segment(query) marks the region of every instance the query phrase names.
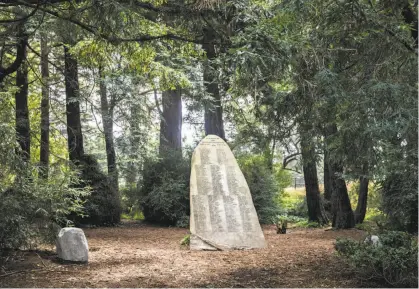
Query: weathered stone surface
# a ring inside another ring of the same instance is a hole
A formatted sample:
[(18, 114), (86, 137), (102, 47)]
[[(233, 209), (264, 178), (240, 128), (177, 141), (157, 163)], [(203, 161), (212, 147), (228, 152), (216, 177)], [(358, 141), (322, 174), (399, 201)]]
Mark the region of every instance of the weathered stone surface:
[(56, 247), (57, 253), (59, 258), (63, 260), (77, 262), (88, 262), (88, 245), (87, 240), (84, 233), (82, 229), (76, 228), (67, 227), (60, 230), (56, 243)]
[(378, 236), (376, 235), (372, 235), (365, 238), (364, 243), (368, 243), (373, 245), (374, 246), (382, 246), (381, 242)]
[(261, 248), (265, 247), (265, 239), (259, 223), (257, 215), (248, 186), (235, 158), (227, 144), (220, 137), (213, 135), (209, 135), (202, 140), (193, 153), (190, 186), (191, 219), (190, 224), (191, 237), (190, 250), (221, 250), (244, 249)]

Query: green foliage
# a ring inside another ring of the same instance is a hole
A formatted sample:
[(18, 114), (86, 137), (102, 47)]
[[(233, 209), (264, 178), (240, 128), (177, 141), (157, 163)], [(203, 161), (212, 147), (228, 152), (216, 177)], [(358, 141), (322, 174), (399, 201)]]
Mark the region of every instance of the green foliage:
[(335, 247), (339, 254), (350, 266), (355, 273), (353, 276), (362, 280), (372, 280), (383, 283), (388, 286), (417, 288), (418, 284), (418, 246), (417, 239), (406, 233), (397, 231), (389, 231), (379, 235), (380, 244), (358, 242), (348, 239), (337, 239)]
[[(32, 248), (43, 242), (54, 242), (59, 225), (72, 226), (72, 222), (67, 219), (67, 214), (82, 214), (83, 200), (89, 193), (87, 189), (74, 188), (78, 183), (78, 177), (61, 166), (54, 163), (50, 168), (50, 176), (48, 180), (37, 178), (37, 169), (30, 164), (23, 162), (15, 151), (16, 145), (14, 141), (15, 131), (13, 126), (5, 120), (0, 123), (0, 225), (0, 249), (25, 249)], [(0, 111), (4, 108), (0, 106)], [(0, 117), (5, 115), (0, 113)]]
[(303, 228), (318, 228), (322, 226), (319, 223), (315, 222), (308, 221), (306, 217), (302, 217), (294, 215), (290, 215), (285, 213), (284, 214), (278, 215), (274, 218), (272, 219), (274, 224), (277, 224), (285, 221), (292, 224), (294, 226), (292, 227)]
[(177, 151), (166, 152), (163, 158), (155, 159), (148, 159), (145, 163), (142, 178), (139, 184), (138, 199), (146, 221), (169, 225), (174, 225), (184, 227), (188, 226), (189, 215), (190, 213), (189, 194), (190, 162), (188, 158), (183, 157), (181, 153)]
[(274, 165), (274, 176), (276, 181), (278, 185), (278, 196), (283, 196), (285, 193), (285, 188), (289, 187), (292, 183), (292, 176), (290, 172), (281, 168), (283, 167), (280, 165)]
[(264, 156), (247, 154), (249, 155), (243, 155), (237, 158), (240, 167), (244, 175), (250, 190), (255, 208), (261, 223), (269, 223), (272, 221), (272, 217), (276, 216), (279, 212), (279, 208), (275, 201), (281, 188), (278, 183), (274, 173), (268, 168), (267, 162)]
[(365, 221), (362, 223), (356, 224), (355, 227), (356, 228), (360, 230), (366, 231), (367, 232), (370, 234), (374, 233), (376, 229), (376, 228), (373, 223), (366, 221)]
[(70, 179), (75, 179), (67, 174), (64, 178), (47, 180), (33, 179), (27, 176), (22, 178), (11, 188), (0, 191), (0, 235), (0, 249), (16, 249), (21, 248), (28, 249), (36, 247), (39, 243), (53, 243), (60, 228), (60, 225), (70, 226), (73, 224), (67, 218), (67, 214), (82, 214), (83, 204), (82, 199), (88, 195), (88, 191), (74, 188), (70, 183)]
[(407, 172), (403, 174), (394, 173), (388, 176), (382, 183), (381, 191), (383, 198), (383, 208), (389, 219), (389, 226), (395, 229), (406, 230), (410, 232), (418, 232), (418, 210), (417, 169), (415, 175), (411, 172)]
[(286, 220), (290, 223), (292, 223), (294, 224), (306, 221), (306, 219), (294, 215), (282, 214), (281, 215), (277, 215), (273, 220), (273, 223), (277, 223), (278, 221), (282, 221)]
[(128, 213), (122, 213), (121, 215), (121, 219), (125, 219), (132, 220), (140, 221), (144, 220), (144, 216), (142, 212), (140, 211), (134, 210)]
[(91, 194), (86, 199), (84, 206), (84, 216), (73, 216), (74, 222), (77, 224), (90, 225), (114, 225), (120, 223), (121, 208), (120, 201), (117, 189), (113, 187), (109, 178), (102, 172), (96, 159), (89, 155), (84, 155), (80, 167), (80, 179), (81, 181), (78, 187), (87, 187), (91, 188)]
[(183, 246), (189, 246), (190, 244), (190, 236), (192, 235), (188, 234), (181, 240), (180, 245)]
[(309, 220), (302, 220), (304, 221), (300, 221), (296, 223), (295, 222), (295, 227), (306, 228), (319, 228), (323, 226), (317, 222), (307, 221)]
[(129, 217), (130, 218), (134, 217), (136, 215), (144, 217), (141, 211), (138, 196), (138, 189), (130, 187), (126, 188), (120, 189), (121, 199), (121, 205), (123, 214), (121, 218), (125, 218), (124, 215)]
[(308, 218), (307, 206), (306, 199), (305, 195), (300, 193), (300, 192), (295, 191), (293, 192), (285, 192), (278, 197), (276, 201), (278, 202), (281, 208), (282, 212), (286, 214), (291, 216), (295, 216), (301, 218)]

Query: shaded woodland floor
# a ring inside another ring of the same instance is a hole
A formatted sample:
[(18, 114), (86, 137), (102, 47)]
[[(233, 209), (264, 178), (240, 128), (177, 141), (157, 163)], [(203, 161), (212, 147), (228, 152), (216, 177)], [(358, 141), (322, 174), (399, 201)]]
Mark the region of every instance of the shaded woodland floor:
[(244, 251), (190, 251), (185, 247), (180, 245), (180, 241), (188, 233), (187, 229), (155, 227), (139, 223), (125, 223), (119, 227), (84, 229), (89, 243), (89, 264), (63, 264), (58, 261), (54, 252), (48, 250), (33, 252), (16, 251), (9, 255), (8, 259), (2, 257), (0, 287), (358, 287), (364, 285), (357, 282), (335, 255), (334, 242), (337, 237), (351, 237), (357, 239), (362, 239), (366, 232), (358, 230), (327, 231), (323, 229), (291, 229), (284, 235), (276, 234), (274, 226), (264, 226), (263, 229), (268, 246), (264, 249)]

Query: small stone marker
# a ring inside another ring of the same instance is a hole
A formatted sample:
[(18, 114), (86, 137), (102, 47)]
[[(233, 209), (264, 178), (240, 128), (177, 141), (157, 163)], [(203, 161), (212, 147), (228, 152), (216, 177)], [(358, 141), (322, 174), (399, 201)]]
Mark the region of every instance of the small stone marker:
[(365, 238), (364, 243), (368, 243), (373, 245), (374, 246), (382, 246), (381, 242), (378, 236), (376, 235), (372, 235)]
[(81, 262), (88, 262), (88, 245), (87, 240), (84, 233), (82, 229), (78, 228), (67, 227), (61, 229), (58, 235), (56, 246), (56, 250), (59, 258), (66, 261)]
[(213, 135), (207, 135), (193, 151), (190, 184), (190, 198), (191, 208), (190, 229), (191, 233), (190, 250), (221, 250), (244, 249), (261, 248), (265, 247), (265, 241), (253, 203), (249, 188), (233, 154), (227, 144), (220, 137)]

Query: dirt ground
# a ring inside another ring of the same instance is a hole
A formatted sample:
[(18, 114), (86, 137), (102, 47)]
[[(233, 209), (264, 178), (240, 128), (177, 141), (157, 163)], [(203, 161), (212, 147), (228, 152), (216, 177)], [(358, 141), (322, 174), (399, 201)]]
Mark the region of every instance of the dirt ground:
[(267, 243), (267, 248), (258, 250), (238, 251), (190, 251), (185, 247), (180, 245), (180, 241), (188, 233), (187, 229), (155, 227), (139, 223), (126, 223), (120, 227), (106, 228), (84, 229), (89, 243), (89, 264), (64, 264), (59, 262), (52, 248), (42, 251), (17, 251), (2, 259), (0, 270), (0, 287), (7, 287), (289, 287), (357, 287), (361, 286), (348, 271), (344, 264), (337, 259), (333, 245), (336, 237), (351, 237), (355, 239), (362, 239), (366, 233), (357, 229), (337, 231), (321, 229), (289, 229), (285, 235), (276, 234), (274, 226), (264, 226), (263, 229)]

